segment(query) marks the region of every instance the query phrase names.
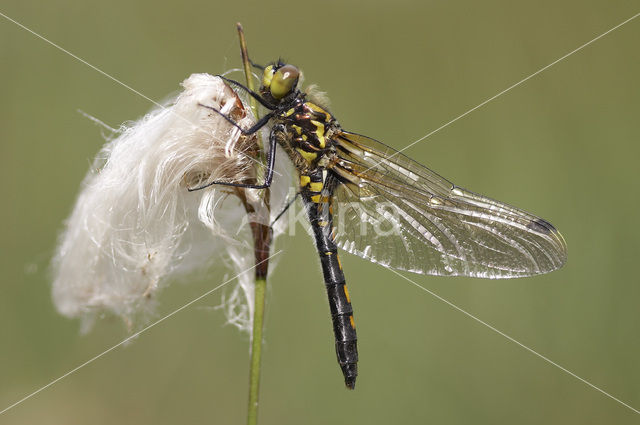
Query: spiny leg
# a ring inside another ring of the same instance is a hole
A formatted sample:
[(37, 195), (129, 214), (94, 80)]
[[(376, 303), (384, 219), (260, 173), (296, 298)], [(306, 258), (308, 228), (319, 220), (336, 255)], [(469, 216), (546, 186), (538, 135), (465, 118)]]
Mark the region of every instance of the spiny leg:
[(274, 112), (270, 112), (263, 117), (257, 122), (253, 126), (246, 130), (239, 126), (237, 122), (214, 107), (198, 103), (198, 107), (199, 106), (209, 109), (215, 112), (224, 118), (228, 122), (236, 128), (240, 130), (243, 135), (251, 135), (255, 133), (267, 124), (274, 114)]
[(263, 184), (259, 185), (248, 184), (219, 181), (215, 181), (208, 183), (205, 185), (194, 188), (188, 188), (189, 192), (200, 190), (215, 185), (219, 185), (243, 188), (256, 189), (264, 189), (270, 186), (272, 182), (275, 162), (277, 141), (276, 132), (281, 130), (280, 126), (276, 126), (270, 133), (269, 142), (269, 151), (267, 157), (267, 171), (265, 181)]
[(271, 224), (272, 227), (286, 212), (293, 204), (297, 198), (301, 193), (302, 192), (298, 191), (293, 198), (286, 202), (286, 203), (283, 209), (274, 219)]
[(259, 102), (261, 105), (270, 110), (276, 109), (275, 106), (268, 103), (257, 93), (251, 90), (240, 82), (233, 80), (219, 74), (218, 77), (229, 83), (234, 85), (242, 89)]

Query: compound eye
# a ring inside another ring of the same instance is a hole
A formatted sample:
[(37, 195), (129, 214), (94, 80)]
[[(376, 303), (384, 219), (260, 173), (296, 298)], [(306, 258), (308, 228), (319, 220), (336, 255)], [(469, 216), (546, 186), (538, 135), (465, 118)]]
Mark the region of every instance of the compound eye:
[(274, 74), (274, 66), (272, 65), (268, 65), (264, 70), (262, 80), (262, 86), (266, 88), (269, 88), (272, 82), (272, 81)]
[(272, 96), (276, 99), (280, 99), (291, 93), (296, 86), (301, 72), (294, 65), (284, 65), (277, 70), (273, 76), (270, 83), (270, 91)]

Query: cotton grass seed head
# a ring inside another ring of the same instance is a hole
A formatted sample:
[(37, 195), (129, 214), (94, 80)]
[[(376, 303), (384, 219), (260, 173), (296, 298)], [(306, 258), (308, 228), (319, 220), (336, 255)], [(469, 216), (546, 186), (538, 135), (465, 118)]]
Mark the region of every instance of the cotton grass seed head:
[[(70, 317), (82, 317), (86, 328), (98, 312), (108, 311), (120, 316), (130, 323), (138, 314), (151, 312), (156, 292), (172, 278), (207, 266), (213, 261), (230, 264), (238, 273), (253, 266), (253, 247), (243, 206), (230, 188), (216, 185), (191, 193), (187, 189), (216, 180), (245, 182), (256, 178), (256, 138), (244, 136), (220, 115), (200, 105), (212, 106), (237, 121), (242, 128), (249, 128), (255, 121), (236, 94), (219, 78), (204, 74), (193, 74), (183, 82), (184, 91), (166, 107), (154, 110), (137, 122), (122, 126), (118, 135), (101, 149), (84, 181), (73, 211), (60, 238), (54, 261), (53, 300), (59, 312)], [(253, 298), (251, 272), (240, 276), (240, 285), (228, 297), (226, 309), (230, 322), (247, 329), (251, 322), (251, 311), (245, 303)], [(259, 191), (247, 190), (242, 193), (247, 201), (259, 206), (261, 200)], [(286, 189), (274, 187), (274, 203), (283, 196)], [(289, 178), (276, 178), (284, 187), (288, 187)], [(279, 175), (288, 174), (281, 168)]]

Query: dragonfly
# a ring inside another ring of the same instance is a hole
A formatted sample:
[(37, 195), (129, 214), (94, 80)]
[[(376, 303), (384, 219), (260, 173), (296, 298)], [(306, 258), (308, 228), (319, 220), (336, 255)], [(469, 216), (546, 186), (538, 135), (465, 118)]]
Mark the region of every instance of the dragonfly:
[(309, 220), (322, 268), (334, 331), (336, 356), (347, 388), (354, 389), (358, 370), (357, 336), (352, 305), (338, 253), (338, 248), (389, 268), (428, 275), (449, 276), (465, 276), (493, 279), (526, 277), (550, 272), (563, 266), (567, 258), (565, 239), (551, 223), (525, 211), (464, 189), (396, 150), (369, 137), (344, 130), (331, 112), (299, 87), (300, 71), (296, 66), (278, 60), (266, 66), (253, 65), (262, 70), (262, 80), (258, 91), (254, 92), (238, 82), (221, 76), (226, 82), (256, 99), (268, 112), (250, 128), (242, 129), (232, 118), (209, 106), (201, 105), (218, 113), (246, 135), (254, 134), (266, 126), (270, 129), (264, 181), (260, 184), (223, 181), (214, 181), (188, 190), (198, 190), (215, 184), (254, 189), (268, 188), (273, 180), (276, 147), (284, 150), (297, 170), (300, 196)]

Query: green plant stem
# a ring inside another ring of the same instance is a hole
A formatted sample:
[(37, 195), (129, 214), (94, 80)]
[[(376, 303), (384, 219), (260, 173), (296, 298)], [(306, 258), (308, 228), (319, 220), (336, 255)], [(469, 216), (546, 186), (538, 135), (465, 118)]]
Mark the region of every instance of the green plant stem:
[[(246, 41), (244, 35), (242, 24), (238, 23), (236, 24), (239, 36), (243, 67), (246, 79), (246, 85), (249, 90), (254, 91), (254, 86), (251, 71), (251, 66), (248, 55), (248, 51), (246, 45)], [(255, 117), (259, 119), (258, 109), (257, 105), (257, 101), (253, 97), (249, 97), (249, 101), (253, 112)]]
[(257, 425), (257, 419), (259, 391), (261, 360), (261, 355), (264, 312), (265, 308), (266, 278), (256, 279), (255, 284), (254, 313), (251, 350), (250, 371), (249, 394), (248, 414), (247, 425)]
[[(261, 353), (263, 337), (263, 329), (265, 305), (266, 283), (268, 268), (268, 261), (273, 234), (271, 227), (260, 223), (269, 222), (270, 218), (270, 188), (263, 189), (261, 200), (264, 208), (257, 211), (243, 196), (246, 211), (249, 216), (257, 212), (262, 214), (263, 220), (250, 223), (253, 236), (256, 268), (255, 272), (254, 307), (253, 312), (252, 337), (249, 379), (248, 425), (256, 425), (259, 401), (259, 391), (261, 364)], [(240, 45), (245, 76), (249, 90), (253, 91), (253, 82), (248, 54), (242, 25), (238, 23), (237, 28), (240, 41)], [(255, 117), (258, 117), (257, 103), (254, 98), (250, 96), (249, 101)], [(260, 153), (262, 149), (260, 137), (255, 138)], [(260, 158), (264, 161), (263, 156), (259, 153)]]
[[(258, 408), (261, 362), (261, 352), (263, 337), (263, 329), (265, 306), (265, 299), (270, 249), (273, 238), (273, 232), (271, 227), (257, 222), (250, 222), (253, 237), (255, 260), (254, 302), (252, 332), (252, 339), (250, 359), (249, 384), (248, 425), (256, 425)], [(263, 199), (266, 209), (262, 210), (269, 217), (269, 195), (268, 191)], [(247, 214), (252, 215), (256, 213), (255, 208), (245, 201), (245, 207)]]

